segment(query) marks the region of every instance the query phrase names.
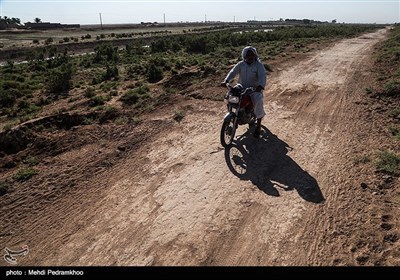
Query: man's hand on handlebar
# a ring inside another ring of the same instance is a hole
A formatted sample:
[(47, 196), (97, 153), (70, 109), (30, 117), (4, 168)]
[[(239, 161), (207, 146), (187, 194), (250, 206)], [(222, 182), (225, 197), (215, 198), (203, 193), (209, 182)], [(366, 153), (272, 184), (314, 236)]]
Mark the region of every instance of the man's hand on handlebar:
[(261, 92), (263, 89), (263, 87), (261, 86), (257, 86), (255, 89), (256, 92)]

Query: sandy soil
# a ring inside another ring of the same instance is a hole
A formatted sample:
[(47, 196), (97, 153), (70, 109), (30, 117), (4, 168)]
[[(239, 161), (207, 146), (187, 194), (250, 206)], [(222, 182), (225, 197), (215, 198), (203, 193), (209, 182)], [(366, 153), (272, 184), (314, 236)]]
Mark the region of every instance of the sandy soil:
[[(269, 75), (265, 98), (266, 115), (261, 139), (254, 139), (246, 127), (240, 127), (234, 145), (224, 151), (219, 142), (219, 132), (225, 108), (223, 103), (206, 99), (180, 98), (177, 102), (149, 115), (142, 124), (120, 127), (112, 125), (78, 127), (59, 136), (63, 140), (53, 144), (55, 152), (40, 162), (41, 173), (0, 199), (2, 225), (0, 239), (0, 247), (18, 248), (25, 244), (29, 246), (29, 254), (17, 260), (22, 265), (400, 265), (399, 219), (399, 179), (375, 173), (372, 164), (356, 164), (355, 159), (365, 155), (372, 156), (386, 139), (378, 122), (363, 89), (370, 76), (369, 68), (374, 45), (386, 36), (385, 29), (352, 39), (345, 39), (325, 49), (311, 53), (301, 61), (285, 63)], [(173, 120), (174, 112), (180, 110), (186, 115), (180, 123)], [(223, 96), (223, 88), (208, 88), (204, 90)]]

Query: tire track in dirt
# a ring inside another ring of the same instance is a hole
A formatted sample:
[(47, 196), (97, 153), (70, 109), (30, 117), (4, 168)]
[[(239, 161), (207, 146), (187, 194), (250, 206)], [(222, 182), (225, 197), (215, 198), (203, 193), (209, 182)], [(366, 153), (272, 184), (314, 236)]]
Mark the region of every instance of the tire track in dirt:
[[(98, 201), (83, 208), (73, 219), (86, 221), (75, 233), (71, 233), (54, 254), (36, 259), (32, 256), (35, 264), (48, 265), (260, 265), (329, 264), (330, 260), (317, 261), (322, 250), (330, 246), (332, 254), (334, 246), (324, 243), (325, 231), (331, 231), (331, 216), (341, 204), (337, 202), (343, 190), (339, 187), (347, 178), (341, 146), (342, 142), (335, 143), (337, 137), (346, 137), (350, 134), (342, 125), (352, 123), (352, 109), (350, 105), (354, 98), (346, 89), (355, 67), (368, 56), (373, 45), (384, 37), (384, 30), (352, 39), (346, 39), (298, 64), (272, 74), (266, 93), (267, 115), (262, 139), (255, 140), (243, 127), (239, 128), (236, 145), (225, 151), (219, 145), (219, 131), (225, 107), (219, 101), (191, 100), (179, 105), (187, 112), (181, 123), (171, 122), (166, 130), (157, 134), (158, 138), (140, 147), (135, 153), (142, 156), (129, 159), (107, 171), (107, 188)], [(318, 214), (322, 214), (323, 219), (318, 219)], [(224, 94), (220, 89), (216, 94)]]
[[(317, 180), (325, 197), (325, 203), (317, 207), (310, 207), (301, 221), (306, 221), (307, 227), (300, 223), (296, 234), (294, 230), (291, 239), (296, 241), (285, 244), (286, 251), (291, 252), (292, 258), (290, 262), (280, 261), (279, 264), (298, 264), (302, 265), (317, 264), (331, 265), (335, 264), (334, 259), (349, 253), (342, 249), (346, 242), (339, 219), (349, 219), (352, 215), (350, 210), (354, 201), (352, 190), (348, 187), (352, 182), (351, 174), (354, 149), (360, 144), (353, 140), (359, 128), (362, 121), (355, 119), (358, 115), (359, 108), (353, 104), (359, 101), (364, 90), (363, 83), (354, 84), (355, 76), (363, 74), (362, 70), (372, 51), (372, 47), (385, 37), (386, 31), (381, 30), (375, 33), (340, 42), (292, 68), (278, 75), (276, 82), (272, 86), (272, 102), (284, 104), (285, 110), (289, 109), (292, 120), (279, 120), (279, 116), (274, 122), (281, 123), (283, 128), (278, 128), (277, 134), (286, 139), (296, 148), (291, 155), (296, 162), (304, 164)], [(328, 239), (329, 236), (333, 236), (333, 243)], [(278, 109), (274, 115), (280, 116)], [(347, 264), (353, 264), (351, 260), (347, 260)], [(305, 75), (301, 73), (310, 73)]]

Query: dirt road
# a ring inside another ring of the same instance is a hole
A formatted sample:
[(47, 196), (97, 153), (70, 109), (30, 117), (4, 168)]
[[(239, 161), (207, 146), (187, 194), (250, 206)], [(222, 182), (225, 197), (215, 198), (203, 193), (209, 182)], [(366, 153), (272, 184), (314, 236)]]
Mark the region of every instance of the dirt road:
[[(12, 237), (5, 241), (15, 244), (22, 241), (30, 245), (30, 254), (20, 262), (24, 265), (342, 265), (373, 264), (386, 251), (399, 249), (398, 241), (374, 253), (365, 245), (360, 244), (366, 231), (361, 227), (368, 225), (373, 209), (364, 207), (375, 198), (370, 192), (361, 194), (360, 181), (365, 179), (357, 171), (353, 161), (355, 154), (364, 152), (372, 142), (359, 143), (366, 135), (358, 133), (367, 121), (359, 119), (364, 88), (365, 69), (375, 44), (384, 38), (386, 30), (379, 31), (356, 38), (343, 40), (330, 47), (312, 54), (307, 59), (295, 64), (290, 62), (275, 70), (268, 78), (265, 102), (267, 114), (261, 139), (256, 139), (243, 127), (239, 128), (237, 142), (229, 149), (223, 150), (219, 142), (219, 132), (225, 106), (219, 102), (204, 100), (184, 100), (172, 110), (153, 114), (144, 129), (152, 131), (153, 136), (126, 152), (128, 156), (97, 176), (80, 179), (73, 193), (38, 213), (30, 220), (25, 217), (20, 238)], [(78, 150), (61, 155), (59, 160), (71, 163), (104, 147), (99, 144), (84, 146)], [(184, 110), (186, 115), (180, 123), (172, 120), (173, 111)], [(399, 259), (387, 253), (383, 264), (399, 264)], [(389, 215), (393, 231), (398, 229), (399, 221)], [(218, 89), (215, 94), (223, 94), (223, 89)]]

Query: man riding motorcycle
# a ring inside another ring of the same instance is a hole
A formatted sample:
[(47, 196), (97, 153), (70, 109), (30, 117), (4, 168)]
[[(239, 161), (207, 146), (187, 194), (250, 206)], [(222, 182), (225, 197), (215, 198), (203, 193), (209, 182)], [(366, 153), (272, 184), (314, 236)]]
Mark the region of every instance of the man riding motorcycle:
[(237, 63), (229, 72), (224, 80), (221, 84), (221, 86), (226, 86), (235, 76), (239, 74), (239, 82), (245, 88), (254, 87), (255, 91), (250, 95), (254, 108), (254, 112), (257, 119), (257, 125), (253, 135), (255, 138), (259, 138), (261, 133), (261, 123), (262, 119), (265, 115), (263, 103), (263, 90), (266, 84), (266, 72), (264, 66), (260, 60), (257, 52), (255, 48), (251, 46), (246, 46), (242, 51), (242, 56), (243, 60)]

